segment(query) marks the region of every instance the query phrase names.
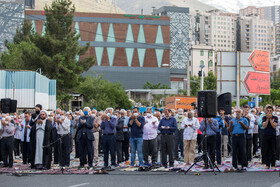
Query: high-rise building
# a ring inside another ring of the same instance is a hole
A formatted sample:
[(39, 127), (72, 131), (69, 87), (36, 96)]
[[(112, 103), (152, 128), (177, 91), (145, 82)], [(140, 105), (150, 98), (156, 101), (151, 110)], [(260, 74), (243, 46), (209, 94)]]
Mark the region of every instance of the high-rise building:
[(237, 49), (243, 51), (252, 51), (256, 49), (261, 50), (265, 50), (269, 51), (272, 55), (275, 53), (274, 44), (274, 29), (273, 22), (268, 20), (262, 20), (258, 18), (254, 17), (240, 17), (238, 21), (239, 34), (238, 35), (238, 45)]
[(278, 24), (276, 24), (275, 27), (275, 51), (276, 55), (280, 55), (280, 23)]
[(200, 16), (200, 44), (205, 44), (211, 46), (213, 46), (216, 51), (235, 51), (236, 49), (236, 25), (237, 15), (233, 14), (230, 14), (230, 15), (217, 12), (209, 12), (205, 14)]
[(260, 19), (264, 19), (265, 13), (265, 12), (264, 8), (258, 8), (254, 6), (249, 6), (243, 9), (240, 9), (239, 12), (240, 17), (250, 16), (254, 16), (260, 18)]
[(276, 24), (280, 23), (280, 5), (275, 5), (277, 6), (263, 7), (264, 11), (264, 19), (273, 21), (274, 24)]

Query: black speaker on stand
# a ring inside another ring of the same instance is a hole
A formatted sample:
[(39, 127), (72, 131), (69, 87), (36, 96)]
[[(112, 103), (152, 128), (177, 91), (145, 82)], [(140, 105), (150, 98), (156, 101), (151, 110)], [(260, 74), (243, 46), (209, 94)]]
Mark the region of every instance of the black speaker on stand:
[(3, 98), (5, 99), (1, 99), (1, 104), (2, 102), (1, 106), (2, 105), (1, 107), (2, 113), (10, 113), (10, 103), (11, 99), (7, 98)]
[[(206, 90), (204, 91), (199, 91), (198, 94), (197, 103), (197, 107), (198, 117), (204, 117), (205, 129), (205, 136), (203, 142), (207, 145), (207, 130), (206, 132), (207, 126), (207, 118), (214, 117), (218, 116), (217, 115), (217, 95), (216, 91), (210, 90)], [(185, 174), (195, 165), (201, 160), (205, 157), (209, 158), (208, 159), (209, 164), (213, 170), (213, 171), (216, 176), (215, 167), (220, 173), (220, 171), (217, 165), (210, 159), (207, 147), (208, 146), (202, 146), (206, 148), (207, 149), (203, 150), (203, 154), (197, 159), (196, 160), (185, 172)]]
[(15, 113), (17, 108), (17, 100), (11, 100), (10, 103), (10, 113)]
[(231, 114), (232, 112), (232, 94), (229, 92), (225, 92), (227, 93), (223, 93), (219, 95), (218, 96), (218, 106), (217, 110), (219, 111), (222, 106), (225, 110), (225, 114)]
[(198, 94), (197, 103), (198, 117), (205, 117), (203, 118), (216, 117), (217, 115), (217, 95), (216, 91), (211, 90), (208, 90), (204, 91), (199, 91)]

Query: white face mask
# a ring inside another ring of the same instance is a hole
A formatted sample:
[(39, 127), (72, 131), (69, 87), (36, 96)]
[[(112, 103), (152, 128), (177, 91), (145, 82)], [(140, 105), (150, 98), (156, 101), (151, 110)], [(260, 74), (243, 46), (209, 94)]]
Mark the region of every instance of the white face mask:
[(62, 116), (60, 117), (62, 121), (63, 120), (65, 119), (65, 116)]
[(276, 115), (279, 116), (280, 114), (280, 112), (276, 112)]
[(147, 113), (147, 117), (151, 117), (152, 116), (151, 113)]
[(138, 113), (133, 113), (133, 115), (137, 117), (138, 115)]
[(96, 117), (96, 115), (94, 114), (90, 115), (93, 117)]

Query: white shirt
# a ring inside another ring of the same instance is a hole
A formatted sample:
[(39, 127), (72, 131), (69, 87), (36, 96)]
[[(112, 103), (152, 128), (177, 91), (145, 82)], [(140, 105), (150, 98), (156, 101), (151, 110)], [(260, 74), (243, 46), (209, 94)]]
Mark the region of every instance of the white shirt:
[[(181, 128), (185, 130), (184, 131), (183, 136), (184, 140), (193, 140), (197, 138), (197, 131), (200, 127), (199, 121), (198, 119), (193, 117), (194, 118), (190, 119), (187, 117), (186, 117), (181, 124)], [(188, 125), (192, 125), (192, 127), (188, 126)], [(185, 125), (187, 125), (187, 126), (186, 128)]]
[(153, 116), (149, 117), (145, 116), (144, 119), (145, 117), (145, 123), (143, 129), (143, 139), (146, 140), (151, 140), (156, 138), (157, 136), (157, 131), (159, 124), (158, 120), (157, 118)]
[(70, 132), (70, 127), (71, 123), (69, 119), (66, 117), (65, 118), (62, 122), (62, 124), (57, 124), (56, 129), (57, 127), (57, 134), (62, 135), (71, 133)]
[(253, 114), (249, 114), (251, 119), (250, 118), (250, 123), (248, 131), (248, 134), (253, 134), (253, 130), (256, 119)]

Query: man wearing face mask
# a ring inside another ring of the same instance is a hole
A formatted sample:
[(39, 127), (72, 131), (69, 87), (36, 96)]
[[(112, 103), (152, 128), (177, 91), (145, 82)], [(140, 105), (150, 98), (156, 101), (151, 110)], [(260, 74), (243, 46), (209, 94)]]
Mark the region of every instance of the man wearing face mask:
[(57, 128), (58, 139), (60, 139), (58, 142), (58, 148), (59, 162), (61, 167), (69, 167), (70, 161), (70, 154), (69, 150), (70, 142), (71, 139), (69, 138), (70, 128), (71, 123), (69, 119), (65, 115), (65, 111), (61, 111), (60, 118), (56, 120), (57, 124), (56, 128)]
[(116, 132), (117, 118), (113, 115), (113, 108), (107, 108), (106, 110), (106, 114), (103, 114), (102, 118), (101, 116), (102, 121), (101, 125), (102, 133), (102, 144), (104, 156), (104, 164), (105, 168), (109, 167), (108, 162), (109, 157), (109, 153), (110, 151), (111, 161), (111, 168), (113, 168), (114, 169), (116, 165), (116, 157), (115, 150), (116, 142), (116, 138), (115, 136)]
[(200, 125), (198, 119), (194, 117), (194, 113), (195, 112), (192, 111), (188, 112), (188, 117), (184, 119), (181, 125), (181, 129), (185, 130), (184, 131), (184, 162), (187, 164), (192, 164), (194, 161), (195, 156), (195, 152), (197, 136), (197, 130), (199, 129)]
[(171, 117), (171, 110), (169, 109), (165, 109), (164, 111), (164, 115), (165, 117), (161, 119), (158, 129), (160, 130), (161, 134), (161, 161), (163, 165), (163, 167), (167, 168), (167, 154), (169, 157), (169, 167), (174, 167), (174, 160), (173, 156), (174, 146), (174, 132), (176, 131), (177, 127), (177, 123), (175, 118)]
[(145, 117), (145, 124), (143, 128), (143, 156), (145, 165), (148, 165), (149, 161), (148, 159), (149, 155), (152, 157), (152, 165), (155, 165), (157, 161), (157, 139), (157, 129), (159, 124), (158, 119), (154, 116), (152, 116), (153, 109), (150, 107), (148, 108), (147, 109), (147, 114)]
[(94, 141), (93, 130), (92, 132), (94, 120), (89, 114), (90, 109), (89, 107), (85, 107), (83, 111), (84, 111), (84, 116), (81, 116), (78, 121), (78, 131), (77, 138), (79, 142), (79, 152), (80, 164), (79, 168), (83, 168), (86, 163), (86, 154), (87, 152), (88, 160), (88, 167), (93, 167), (93, 145), (92, 141)]
[(13, 123), (11, 123), (11, 118), (10, 116), (6, 116), (4, 121), (4, 119), (1, 120), (2, 128), (3, 128), (2, 133), (1, 149), (2, 157), (4, 163), (3, 167), (7, 167), (12, 168), (13, 166), (13, 148), (14, 134), (15, 128)]
[(133, 109), (133, 113), (129, 120), (129, 125), (128, 125), (131, 129), (130, 146), (131, 144), (131, 166), (134, 166), (135, 162), (136, 154), (136, 150), (137, 150), (139, 162), (140, 167), (143, 167), (144, 164), (143, 159), (143, 153), (142, 149), (143, 145), (143, 129), (145, 122), (145, 120), (143, 116), (140, 116), (139, 109), (138, 107), (134, 107)]
[(177, 124), (177, 128), (175, 132), (175, 139), (174, 154), (174, 158), (175, 160), (179, 160), (178, 147), (179, 146), (182, 159), (183, 157), (184, 159), (184, 155), (183, 140), (183, 134), (184, 130), (182, 128), (181, 130), (181, 125), (183, 121), (185, 118), (183, 114), (183, 109), (178, 109), (178, 115), (176, 116), (175, 117)]
[(278, 124), (278, 117), (273, 115), (273, 107), (269, 105), (269, 106), (266, 107), (266, 115), (262, 118), (264, 130), (264, 136), (263, 143), (265, 148), (264, 153), (266, 164), (266, 169), (268, 169), (271, 167), (273, 168), (271, 169), (275, 169), (275, 157), (276, 139), (276, 128)]

